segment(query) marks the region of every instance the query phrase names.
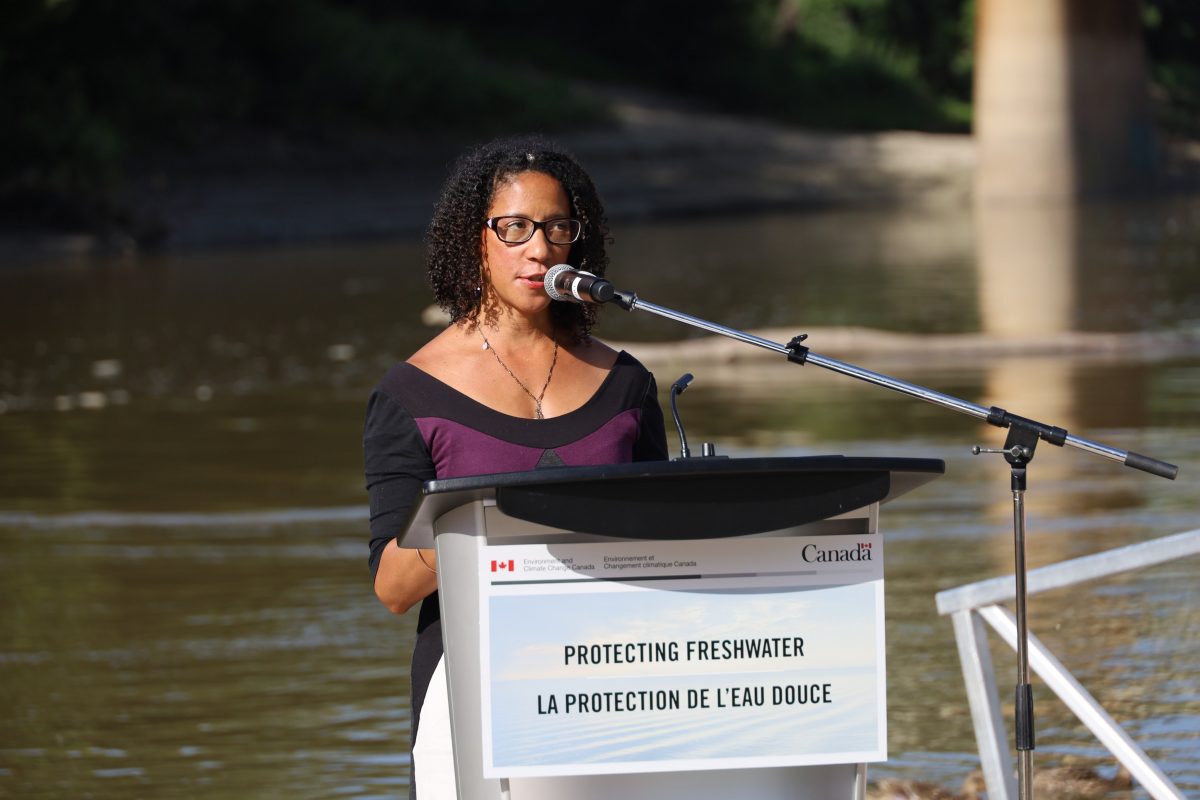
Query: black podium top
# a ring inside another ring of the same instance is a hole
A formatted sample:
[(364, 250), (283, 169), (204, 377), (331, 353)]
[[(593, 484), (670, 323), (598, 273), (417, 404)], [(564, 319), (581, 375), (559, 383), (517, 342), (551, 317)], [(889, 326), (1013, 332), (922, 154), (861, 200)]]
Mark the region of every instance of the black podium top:
[(579, 467), (558, 467), (519, 472), (436, 480), (425, 483), (400, 543), (405, 547), (432, 547), (434, 521), (444, 513), (465, 503), (494, 497), (499, 510), (511, 517), (573, 532), (637, 539), (697, 539), (747, 535), (797, 526), (851, 511), (876, 502), (887, 502), (944, 474), (944, 461), (933, 459), (834, 456), (781, 458), (698, 458)]

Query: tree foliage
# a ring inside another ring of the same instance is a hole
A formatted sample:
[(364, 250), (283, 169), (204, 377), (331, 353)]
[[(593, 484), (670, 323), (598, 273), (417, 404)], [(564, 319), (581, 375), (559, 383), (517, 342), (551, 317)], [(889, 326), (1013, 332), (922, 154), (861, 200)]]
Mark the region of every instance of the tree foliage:
[(563, 79), (489, 63), (462, 33), (397, 15), (375, 21), (353, 8), (319, 0), (7, 0), (0, 8), (0, 105), (7, 119), (0, 129), (0, 192), (28, 186), (71, 194), (112, 186), (127, 155), (153, 146), (186, 147), (202, 143), (215, 126), (243, 126), (286, 131), (289, 135), (331, 138), (354, 126), (430, 133), (469, 129), (476, 135), (507, 127), (551, 128), (602, 120), (604, 111), (597, 103), (579, 98)]
[[(472, 38), (485, 51), (557, 71), (592, 77), (614, 77), (691, 95), (725, 109), (751, 112), (823, 127), (860, 128), (902, 127), (927, 129), (966, 128), (970, 83), (970, 29), (964, 19), (969, 0), (732, 0), (704, 5), (687, 0), (630, 1), (581, 0), (568, 4), (538, 0), (510, 4), (500, 9), (485, 0), (458, 0), (423, 7), (410, 13), (443, 24), (469, 19)], [(379, 12), (378, 0), (345, 0)]]
[(1158, 92), (1164, 122), (1169, 128), (1191, 136), (1200, 136), (1200, 4), (1192, 0), (1145, 0), (1143, 7), (1143, 25), (1151, 76)]
[[(440, 3), (398, 4), (390, 0), (3, 0), (0, 17), (0, 198), (24, 191), (100, 196), (118, 180), (130, 156), (157, 147), (202, 146), (215, 128), (242, 126), (334, 141), (347, 129), (418, 132), (469, 131), (474, 138), (499, 130), (561, 128), (603, 120), (603, 108), (575, 94), (567, 80), (592, 79), (650, 86), (697, 98), (717, 108), (778, 118), (812, 126), (861, 129), (967, 130), (970, 116), (973, 0), (729, 0), (714, 4), (687, 0), (510, 0), (444, 0)], [(1141, 0), (1147, 48), (1168, 125), (1195, 135), (1200, 129), (1200, 4), (1195, 0)]]

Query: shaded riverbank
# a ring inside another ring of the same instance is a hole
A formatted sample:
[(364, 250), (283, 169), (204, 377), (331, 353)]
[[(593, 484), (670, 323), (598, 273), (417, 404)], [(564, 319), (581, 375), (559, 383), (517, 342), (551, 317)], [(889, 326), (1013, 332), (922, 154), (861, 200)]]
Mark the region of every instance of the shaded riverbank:
[[(738, 211), (911, 203), (956, 204), (968, 198), (974, 162), (973, 144), (967, 135), (894, 132), (863, 134), (815, 132), (770, 122), (715, 113), (676, 100), (619, 89), (591, 89), (609, 104), (616, 122), (608, 128), (557, 135), (557, 139), (574, 151), (595, 178), (614, 221)], [(10, 235), (0, 240), (0, 258), (31, 250), (130, 251), (142, 246), (180, 248), (394, 237), (422, 232), (450, 164), (469, 142), (464, 139), (425, 137), (362, 137), (327, 147), (243, 132), (209, 142), (203, 150), (142, 163), (117, 199), (125, 221), (106, 233), (67, 235)]]
[[(608, 105), (615, 122), (604, 128), (566, 133), (554, 137), (574, 152), (593, 175), (614, 223), (707, 215), (809, 209), (913, 207), (960, 208), (970, 203), (976, 160), (975, 145), (970, 134), (939, 134), (904, 131), (865, 133), (815, 131), (761, 119), (717, 113), (687, 101), (624, 88), (594, 87), (587, 90)], [(427, 224), (440, 187), (455, 157), (475, 140), (461, 137), (361, 135), (325, 145), (241, 130), (216, 137), (194, 153), (152, 157), (132, 166), (130, 179), (116, 197), (119, 221), (104, 231), (0, 233), (0, 263), (53, 253), (86, 254), (383, 239), (421, 234)], [(1200, 185), (1200, 142), (1177, 140), (1166, 144), (1163, 191), (1195, 191)]]

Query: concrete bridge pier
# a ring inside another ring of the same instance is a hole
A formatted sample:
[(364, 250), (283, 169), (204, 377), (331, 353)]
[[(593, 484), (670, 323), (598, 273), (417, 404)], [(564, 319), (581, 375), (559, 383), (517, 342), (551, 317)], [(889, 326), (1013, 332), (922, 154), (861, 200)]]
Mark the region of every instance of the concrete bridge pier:
[(975, 134), (978, 152), (977, 195), (980, 199), (1077, 199), (1112, 195), (1153, 182), (1159, 164), (1149, 104), (1148, 83), (1137, 0), (979, 0), (976, 13)]

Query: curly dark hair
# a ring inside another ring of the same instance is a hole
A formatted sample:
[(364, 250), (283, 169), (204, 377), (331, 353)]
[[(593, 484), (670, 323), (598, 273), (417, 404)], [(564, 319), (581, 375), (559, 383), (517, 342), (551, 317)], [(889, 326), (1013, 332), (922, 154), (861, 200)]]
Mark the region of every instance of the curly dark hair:
[[(571, 216), (582, 222), (581, 236), (572, 246), (567, 260), (574, 267), (603, 277), (608, 264), (605, 246), (608, 229), (604, 208), (590, 177), (570, 153), (540, 136), (502, 138), (474, 148), (460, 157), (444, 187), (426, 234), (428, 279), (439, 306), (450, 315), (452, 322), (477, 322), (482, 309), (482, 294), (474, 288), (481, 284), (481, 232), (495, 192), (513, 175), (530, 171), (545, 173), (559, 181), (568, 196)], [(571, 331), (578, 341), (586, 340), (596, 320), (596, 306), (555, 301), (551, 307), (552, 320), (559, 329)]]

